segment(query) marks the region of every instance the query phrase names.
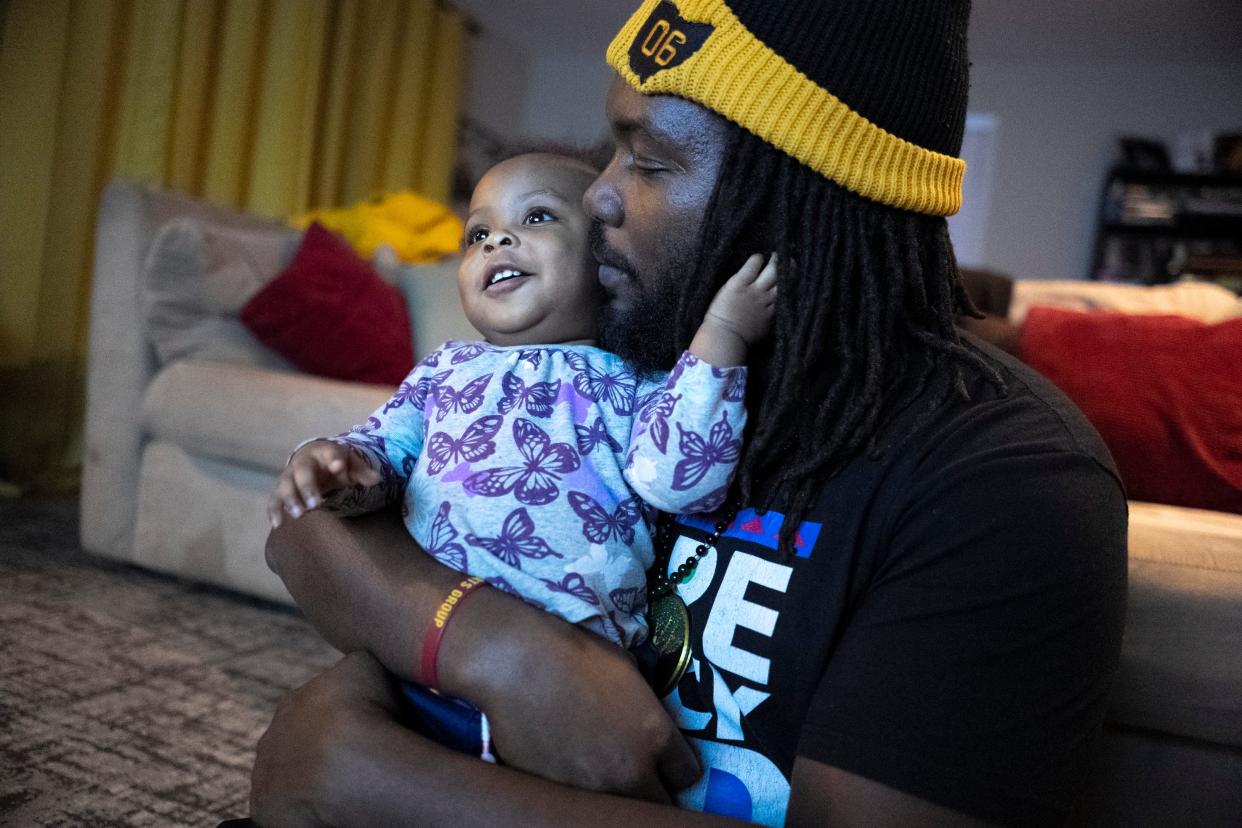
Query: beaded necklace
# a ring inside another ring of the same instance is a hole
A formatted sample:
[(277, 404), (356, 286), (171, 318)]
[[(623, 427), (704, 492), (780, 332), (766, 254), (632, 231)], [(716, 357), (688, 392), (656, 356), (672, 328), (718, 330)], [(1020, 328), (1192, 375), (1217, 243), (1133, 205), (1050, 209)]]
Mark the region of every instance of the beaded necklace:
[(681, 563), (672, 575), (667, 575), (674, 543), (674, 534), (671, 519), (665, 516), (660, 519), (657, 532), (658, 540), (655, 564), (649, 572), (648, 585), (648, 622), (652, 647), (659, 656), (653, 669), (652, 686), (661, 698), (675, 688), (689, 665), (690, 655), (689, 616), (687, 606), (676, 590), (696, 569), (699, 562), (719, 541), (721, 536), (731, 525), (740, 507), (735, 501), (729, 505), (724, 514), (714, 525), (712, 534), (696, 546), (694, 554)]

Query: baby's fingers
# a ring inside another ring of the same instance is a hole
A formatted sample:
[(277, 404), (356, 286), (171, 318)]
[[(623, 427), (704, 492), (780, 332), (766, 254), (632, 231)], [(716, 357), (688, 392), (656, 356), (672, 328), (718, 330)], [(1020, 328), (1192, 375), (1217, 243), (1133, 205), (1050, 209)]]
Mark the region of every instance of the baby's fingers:
[(764, 258), (762, 254), (751, 254), (743, 265), (730, 279), (739, 286), (744, 286), (749, 285), (755, 281), (760, 274), (764, 266)]
[(299, 517), (304, 511), (304, 505), (296, 489), (290, 468), (286, 468), (281, 474), (269, 499), (267, 509), (269, 520), (274, 529), (283, 523), (286, 515), (295, 518)]
[(754, 282), (755, 287), (764, 290), (775, 290), (777, 283), (777, 256), (774, 252), (767, 260), (762, 269), (758, 274)]
[[(295, 502), (289, 510), (290, 515), (296, 519), (300, 516), (302, 511), (317, 508), (322, 502), (322, 496), (317, 471), (317, 467), (313, 464), (302, 464), (298, 463), (291, 467), (294, 487), (301, 501), (300, 505)], [(295, 513), (294, 509), (299, 509)]]
[(358, 484), (369, 487), (377, 485), (383, 480), (379, 471), (371, 467), (358, 452), (350, 452), (347, 459), (347, 479), (349, 483)]

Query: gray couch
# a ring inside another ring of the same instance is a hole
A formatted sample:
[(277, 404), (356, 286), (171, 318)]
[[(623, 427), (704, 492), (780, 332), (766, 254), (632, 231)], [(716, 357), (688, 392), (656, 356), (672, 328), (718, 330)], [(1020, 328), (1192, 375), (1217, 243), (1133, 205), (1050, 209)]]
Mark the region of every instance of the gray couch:
[[(174, 195), (117, 183), (108, 188), (101, 207), (96, 246), (82, 521), (83, 545), (98, 554), (271, 599), (289, 601), (282, 585), (264, 566), (265, 498), (291, 447), (307, 436), (335, 432), (359, 420), (384, 401), (392, 389), (326, 380), (299, 373), (252, 340), (236, 319), (237, 309), (280, 269), (296, 245), (297, 233), (283, 226), (225, 212)], [(1130, 530), (1130, 607), (1120, 672), (1097, 767), (1087, 780), (1077, 824), (1242, 826), (1242, 516), (1132, 503)], [(450, 262), (442, 266), (398, 269), (391, 274), (409, 300), (418, 355), (448, 338), (472, 335), (460, 312)]]

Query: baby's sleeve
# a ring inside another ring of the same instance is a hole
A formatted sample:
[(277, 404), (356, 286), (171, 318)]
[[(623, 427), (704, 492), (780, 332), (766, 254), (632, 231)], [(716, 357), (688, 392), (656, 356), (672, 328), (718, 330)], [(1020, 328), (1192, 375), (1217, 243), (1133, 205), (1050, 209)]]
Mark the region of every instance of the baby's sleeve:
[(381, 483), (368, 487), (359, 485), (331, 496), (325, 505), (344, 514), (359, 514), (378, 510), (401, 500), (418, 458), (422, 451), (425, 438), (425, 409), (448, 374), (436, 371), (437, 358), (433, 355), (419, 363), (400, 385), (392, 397), (365, 420), (346, 432), (329, 439), (346, 446), (363, 459), (367, 466), (380, 472)]
[(669, 374), (662, 388), (657, 386), (636, 412), (624, 472), (627, 482), (646, 503), (662, 511), (673, 513), (711, 512), (724, 502), (741, 454), (741, 438), (746, 421), (745, 398), (746, 367), (716, 368), (686, 351)]

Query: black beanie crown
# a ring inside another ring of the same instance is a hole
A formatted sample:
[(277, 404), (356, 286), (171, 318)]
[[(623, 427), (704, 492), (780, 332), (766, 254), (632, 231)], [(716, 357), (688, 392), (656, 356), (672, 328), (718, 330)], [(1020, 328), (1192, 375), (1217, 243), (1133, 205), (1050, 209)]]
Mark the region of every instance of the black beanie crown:
[(967, 25), (970, 11), (970, 0), (725, 0), (742, 24), (773, 51), (868, 120), (899, 137), (936, 152), (955, 156), (960, 152), (968, 93)]
[(961, 150), (968, 86), (967, 28), (970, 0), (645, 0), (609, 46), (607, 60), (628, 84), (644, 94), (670, 94), (693, 100), (721, 114), (826, 177), (867, 198), (899, 208), (935, 215), (950, 215), (960, 208), (965, 163), (955, 157)]

